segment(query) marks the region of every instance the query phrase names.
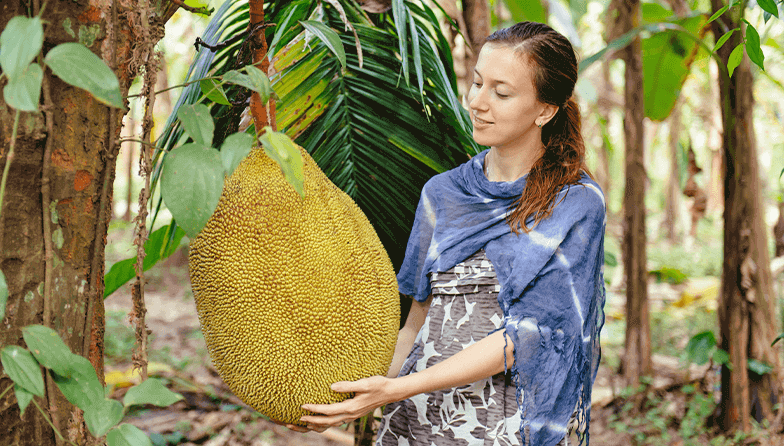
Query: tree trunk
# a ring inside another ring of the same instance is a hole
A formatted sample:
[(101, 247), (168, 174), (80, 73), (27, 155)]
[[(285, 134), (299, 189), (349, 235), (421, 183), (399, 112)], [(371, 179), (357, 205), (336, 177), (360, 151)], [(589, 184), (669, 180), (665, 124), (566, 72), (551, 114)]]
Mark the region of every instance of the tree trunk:
[[(104, 253), (108, 224), (111, 218), (112, 189), (119, 146), (118, 141), (123, 111), (104, 106), (85, 91), (66, 84), (46, 70), (42, 97), (43, 113), (22, 113), (3, 206), (0, 212), (0, 265), (8, 283), (9, 297), (0, 337), (0, 348), (9, 345), (24, 345), (20, 329), (31, 324), (44, 324), (54, 329), (74, 352), (88, 358), (102, 381), (104, 317), (103, 297)], [(135, 61), (144, 60), (145, 55), (162, 36), (164, 19), (139, 19), (145, 8), (134, 2), (129, 10), (119, 2), (103, 2), (104, 8), (93, 6), (94, 2), (61, 1), (47, 2), (42, 18), (46, 24), (44, 50), (73, 39), (62, 24), (69, 20), (75, 30), (99, 26), (99, 37), (88, 47), (117, 72), (123, 95), (139, 67)], [(13, 392), (8, 392), (0, 403), (0, 445), (35, 446), (59, 444), (52, 429), (31, 403), (21, 420)], [(68, 402), (50, 381), (44, 399), (36, 398), (65, 438), (79, 444), (98, 444), (87, 433), (80, 411)], [(0, 131), (3, 147), (0, 169), (9, 161), (6, 156), (15, 114), (0, 98)], [(25, 2), (5, 2), (0, 14), (0, 30), (15, 16), (29, 13)], [(5, 376), (0, 381), (0, 393), (12, 384)], [(170, 17), (174, 9), (157, 12), (156, 17)], [(32, 13), (36, 13), (40, 2), (34, 0)], [(145, 22), (146, 35), (137, 26)]]
[(470, 85), (473, 78), (475, 65), (480, 51), (485, 39), (490, 33), (490, 13), (488, 0), (462, 0), (463, 10), (463, 18), (467, 31), (466, 54), (464, 62), (465, 70), (465, 85)]
[[(717, 417), (720, 427), (727, 431), (751, 429), (751, 418), (773, 420), (774, 406), (781, 396), (779, 351), (770, 344), (777, 334), (775, 303), (767, 244), (767, 229), (765, 225), (753, 124), (753, 77), (746, 56), (730, 79), (720, 76), (723, 132), (724, 176), (724, 253), (720, 301), (718, 306), (721, 348), (729, 352), (731, 368), (723, 365), (721, 375), (722, 399)], [(711, 25), (715, 36), (723, 35), (723, 25), (734, 29), (742, 21), (734, 8)], [(740, 33), (735, 33), (718, 52), (725, 66), (731, 52), (740, 42)], [(760, 375), (748, 369), (749, 359), (765, 363), (772, 367), (771, 372)], [(722, 0), (712, 0), (712, 6), (716, 11), (723, 6)], [(740, 8), (741, 14), (745, 6), (744, 1)]]
[[(651, 354), (649, 312), (647, 286), (645, 205), (644, 201), (647, 177), (644, 165), (644, 103), (641, 44), (640, 38), (636, 37), (622, 52), (622, 57), (625, 62), (625, 115), (624, 124), (625, 148), (625, 173), (623, 259), (626, 282), (626, 314), (627, 320), (625, 350), (623, 369), (625, 381), (630, 385), (638, 383), (641, 377), (651, 373)], [(619, 3), (619, 18), (623, 24), (622, 28), (626, 33), (640, 24), (641, 12), (639, 0), (631, 0)]]
[(680, 218), (680, 178), (679, 165), (678, 161), (679, 157), (680, 136), (682, 127), (681, 118), (680, 100), (674, 108), (669, 118), (669, 138), (668, 143), (670, 162), (670, 171), (667, 185), (665, 207), (665, 218), (663, 222), (663, 230), (668, 241), (672, 244), (678, 243), (678, 227)]

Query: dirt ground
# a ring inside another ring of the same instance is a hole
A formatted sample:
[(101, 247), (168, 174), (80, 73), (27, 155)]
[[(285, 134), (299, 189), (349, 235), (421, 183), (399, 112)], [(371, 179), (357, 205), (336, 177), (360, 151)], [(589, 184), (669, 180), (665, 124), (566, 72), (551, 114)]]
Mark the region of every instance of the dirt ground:
[[(148, 407), (129, 414), (126, 420), (151, 435), (155, 446), (171, 444), (218, 446), (327, 445), (353, 445), (352, 428), (332, 429), (322, 434), (313, 433), (301, 434), (273, 424), (246, 406), (228, 390), (211, 365), (201, 334), (187, 275), (187, 258), (182, 250), (149, 271), (146, 298), (148, 328), (152, 330), (150, 375), (166, 379), (172, 389), (184, 395), (185, 399), (167, 408)], [(651, 444), (645, 437), (646, 426), (630, 418), (628, 403), (624, 405), (614, 398), (620, 390), (614, 381), (615, 373), (604, 363), (600, 368), (594, 391), (590, 440), (592, 445), (617, 446)], [(107, 382), (117, 383), (111, 397), (121, 398), (129, 385), (138, 382), (138, 377), (130, 373), (129, 361), (107, 359)], [(657, 375), (653, 388), (663, 388), (685, 379), (674, 358), (656, 357)], [(683, 418), (686, 402), (682, 394), (663, 392), (661, 419)], [(128, 284), (105, 300), (107, 313), (128, 312), (131, 305), (129, 289)], [(678, 426), (666, 427), (672, 434), (667, 441), (656, 440), (656, 444), (666, 445), (733, 444), (737, 443), (711, 443), (707, 436), (686, 442), (678, 438)], [(690, 376), (708, 376), (701, 385), (712, 386), (707, 368), (689, 370)], [(784, 446), (784, 441), (779, 436), (776, 440), (762, 439), (758, 444)], [(623, 432), (618, 423), (638, 426), (633, 430)], [(123, 317), (123, 324), (128, 325), (127, 318)], [(131, 358), (130, 351), (124, 357)]]

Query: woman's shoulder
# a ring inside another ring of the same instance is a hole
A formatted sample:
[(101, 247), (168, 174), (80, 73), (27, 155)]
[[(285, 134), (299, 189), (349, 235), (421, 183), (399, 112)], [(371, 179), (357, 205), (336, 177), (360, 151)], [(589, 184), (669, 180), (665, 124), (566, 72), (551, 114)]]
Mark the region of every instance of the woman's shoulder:
[(577, 183), (564, 186), (560, 193), (562, 196), (559, 205), (565, 205), (564, 207), (580, 213), (600, 215), (604, 215), (606, 211), (606, 203), (604, 194), (601, 188), (588, 174), (583, 172), (582, 176)]
[(425, 184), (424, 189), (430, 189), (451, 186), (449, 185), (458, 186), (464, 184), (467, 178), (475, 174), (476, 169), (482, 170), (482, 161), (487, 151), (486, 150), (472, 157), (463, 163), (443, 172), (437, 174), (431, 177)]

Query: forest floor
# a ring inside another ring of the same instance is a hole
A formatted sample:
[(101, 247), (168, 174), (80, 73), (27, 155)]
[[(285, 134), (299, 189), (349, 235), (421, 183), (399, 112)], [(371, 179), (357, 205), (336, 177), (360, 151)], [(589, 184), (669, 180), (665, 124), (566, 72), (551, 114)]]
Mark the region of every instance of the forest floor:
[[(173, 390), (183, 394), (184, 400), (166, 408), (146, 407), (129, 413), (126, 420), (150, 434), (155, 446), (178, 445), (229, 446), (336, 445), (354, 445), (351, 427), (330, 429), (324, 433), (301, 434), (276, 425), (248, 407), (230, 392), (213, 368), (201, 333), (187, 274), (187, 257), (182, 249), (171, 257), (148, 271), (145, 301), (147, 309), (146, 323), (152, 332), (149, 347), (149, 375), (160, 378)], [(623, 345), (623, 296), (612, 285), (608, 289), (606, 310), (607, 320), (603, 333), (603, 357), (594, 389), (590, 434), (591, 444), (603, 446), (650, 445), (665, 446), (757, 444), (761, 446), (784, 446), (784, 437), (772, 435), (763, 428), (758, 428), (748, 435), (725, 438), (706, 425), (706, 420), (716, 405), (718, 384), (717, 370), (706, 365), (688, 367), (673, 351), (683, 350), (689, 338), (673, 341), (669, 354), (654, 354), (655, 377), (647, 388), (635, 390), (621, 387), (617, 370)], [(134, 346), (134, 336), (127, 317), (131, 304), (129, 286), (125, 285), (105, 300), (107, 320), (105, 373), (107, 384), (113, 385), (111, 397), (121, 399), (128, 387), (140, 381), (130, 364), (131, 350)], [(653, 306), (683, 301), (684, 287), (652, 283), (650, 291)], [(693, 279), (697, 289), (712, 289), (715, 278)], [(107, 250), (108, 263), (128, 256), (127, 252), (117, 255), (116, 250)], [(121, 243), (113, 237), (130, 238), (125, 230), (110, 235), (110, 242)], [(679, 331), (669, 327), (655, 328), (653, 333)], [(693, 329), (693, 322), (683, 323)]]

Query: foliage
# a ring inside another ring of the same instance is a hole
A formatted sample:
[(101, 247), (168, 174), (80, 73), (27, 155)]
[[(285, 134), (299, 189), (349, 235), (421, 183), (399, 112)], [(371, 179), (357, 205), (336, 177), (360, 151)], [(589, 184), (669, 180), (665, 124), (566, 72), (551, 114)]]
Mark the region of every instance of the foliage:
[[(480, 150), (471, 137), (467, 112), (458, 104), (450, 47), (439, 30), (438, 20), (431, 10), (417, 2), (394, 0), (391, 13), (367, 16), (353, 0), (325, 4), (300, 0), (284, 3), (265, 4), (267, 21), (280, 25), (269, 29), (271, 87), (263, 73), (251, 65), (236, 66), (244, 51), (242, 40), (231, 39), (248, 28), (248, 5), (242, 2), (229, 6), (228, 2), (215, 13), (202, 39), (215, 45), (220, 37), (234, 43), (215, 53), (206, 49), (199, 51), (189, 72), (186, 86), (156, 144), (163, 162), (157, 164), (153, 176), (153, 189), (160, 182), (163, 201), (190, 238), (199, 231), (217, 203), (218, 168), (206, 166), (208, 187), (196, 186), (192, 180), (196, 165), (214, 164), (196, 159), (215, 156), (210, 151), (182, 150), (183, 142), (206, 143), (209, 124), (200, 113), (200, 125), (189, 131), (178, 110), (206, 101), (214, 121), (213, 146), (221, 148), (238, 123), (241, 110), (250, 88), (275, 99), (280, 136), (270, 135), (266, 141), (277, 140), (287, 147), (283, 133), (308, 150), (328, 177), (356, 201), (374, 226), (394, 264), (400, 264), (422, 185), (430, 176), (460, 164)], [(168, 158), (180, 152), (179, 171), (190, 174), (178, 179)], [(211, 101), (205, 91), (225, 96), (231, 106)], [(110, 272), (106, 280), (121, 286), (125, 279)], [(205, 78), (214, 81), (203, 89), (200, 85)], [(252, 84), (253, 69), (260, 84)], [(232, 156), (231, 166), (235, 166), (239, 156)], [(168, 244), (159, 248), (169, 253)]]
[[(67, 400), (84, 411), (84, 418), (90, 433), (96, 437), (107, 435), (107, 445), (112, 446), (142, 446), (151, 444), (149, 438), (136, 427), (128, 424), (119, 424), (131, 406), (148, 404), (165, 407), (183, 398), (182, 396), (169, 390), (157, 379), (149, 379), (127, 391), (122, 404), (105, 397), (105, 391), (98, 378), (92, 365), (86, 358), (72, 353), (53, 329), (38, 325), (30, 325), (22, 329), (24, 340), (30, 350), (13, 345), (5, 347), (0, 353), (3, 368), (13, 382), (13, 387), (20, 409), (20, 417), (31, 401), (46, 419), (46, 414), (34, 400), (35, 396), (44, 398), (44, 380), (40, 370), (42, 366), (50, 375)], [(55, 429), (61, 440), (63, 435)]]

